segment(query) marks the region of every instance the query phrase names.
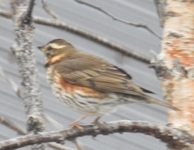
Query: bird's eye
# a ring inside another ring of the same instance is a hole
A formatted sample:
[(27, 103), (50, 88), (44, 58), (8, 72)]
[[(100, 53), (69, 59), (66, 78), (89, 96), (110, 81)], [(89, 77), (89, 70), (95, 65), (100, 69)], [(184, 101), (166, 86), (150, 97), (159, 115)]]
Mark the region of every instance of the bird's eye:
[(52, 50), (52, 47), (49, 46), (47, 49), (48, 50)]

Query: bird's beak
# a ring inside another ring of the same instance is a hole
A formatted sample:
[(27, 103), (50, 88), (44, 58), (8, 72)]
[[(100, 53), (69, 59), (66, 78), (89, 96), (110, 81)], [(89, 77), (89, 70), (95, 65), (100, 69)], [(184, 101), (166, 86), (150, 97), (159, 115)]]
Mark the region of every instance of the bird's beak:
[(42, 51), (43, 50), (43, 46), (38, 46), (37, 48), (41, 50)]

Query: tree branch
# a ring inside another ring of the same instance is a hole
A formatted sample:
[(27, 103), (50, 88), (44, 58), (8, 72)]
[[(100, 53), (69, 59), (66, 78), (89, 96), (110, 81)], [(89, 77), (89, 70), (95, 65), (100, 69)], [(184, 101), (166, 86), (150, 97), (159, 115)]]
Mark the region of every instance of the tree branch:
[[(9, 128), (13, 130), (19, 134), (20, 135), (25, 135), (26, 133), (25, 131), (11, 121), (4, 117), (5, 116), (0, 116), (0, 123)], [(19, 98), (21, 98), (20, 94), (19, 94), (20, 92), (18, 91), (20, 91), (17, 85), (4, 69), (0, 66), (0, 74), (1, 74), (3, 78), (5, 78), (8, 83), (9, 83), (11, 87), (16, 93)], [(49, 143), (48, 146), (54, 149), (59, 150), (75, 150), (75, 149), (68, 147), (62, 146), (56, 143)], [(52, 124), (59, 129), (64, 129), (64, 127), (48, 115), (46, 114), (44, 114), (44, 116), (49, 122), (50, 123)], [(82, 150), (82, 145), (79, 144), (78, 141), (74, 140), (76, 141), (71, 141), (77, 145), (75, 146), (79, 149), (77, 150)]]
[[(44, 114), (45, 117), (48, 122), (53, 125), (56, 129), (61, 130), (65, 129), (64, 128), (64, 126), (55, 120), (47, 114)], [(76, 139), (72, 139), (72, 141), (76, 146), (78, 150), (84, 150), (84, 149), (81, 143), (78, 143), (80, 142)]]
[[(0, 123), (12, 130), (16, 132), (20, 135), (26, 135), (26, 132), (21, 128), (15, 124), (14, 123), (3, 116), (0, 116)], [(75, 150), (75, 149), (68, 147), (63, 146), (56, 143), (48, 143), (48, 146), (54, 149), (59, 150)]]
[(38, 24), (45, 25), (52, 27), (55, 27), (59, 29), (66, 30), (71, 32), (89, 39), (108, 47), (111, 48), (116, 51), (121, 53), (125, 55), (141, 61), (142, 62), (149, 64), (150, 63), (150, 59), (140, 55), (134, 51), (118, 44), (105, 38), (98, 35), (96, 35), (87, 31), (84, 31), (84, 30), (71, 25), (69, 25), (63, 22), (59, 21), (53, 21), (49, 19), (47, 19), (40, 17), (34, 17), (34, 22)]
[(0, 8), (0, 15), (8, 19), (11, 19), (12, 15), (10, 12), (10, 11), (1, 10)]
[(81, 0), (73, 0), (80, 4), (85, 5), (99, 11), (104, 14), (108, 16), (112, 19), (125, 24), (128, 25), (139, 28), (142, 28), (146, 30), (152, 34), (156, 37), (160, 39), (162, 38), (159, 36), (147, 26), (142, 24), (138, 24), (132, 23), (119, 19), (106, 11), (101, 8), (98, 7), (88, 3)]
[[(52, 27), (63, 30), (67, 30), (68, 31), (84, 37), (90, 39), (88, 40), (92, 40), (105, 46), (111, 48), (116, 51), (121, 53), (126, 56), (131, 57), (140, 61), (144, 63), (149, 64), (150, 62), (150, 58), (146, 58), (146, 57), (141, 55), (130, 49), (115, 43), (105, 38), (98, 35), (93, 34), (87, 31), (85, 31), (76, 27), (57, 20), (58, 21), (54, 21), (50, 19), (46, 19), (42, 17), (34, 16), (33, 19), (35, 23), (42, 25), (44, 25)], [(11, 14), (9, 12), (0, 10), (0, 15), (6, 18), (11, 18)]]
[[(25, 110), (27, 115), (27, 128), (28, 132), (32, 132), (35, 134), (44, 130), (44, 120), (42, 114), (42, 102), (40, 96), (40, 86), (38, 78), (37, 71), (35, 65), (35, 55), (33, 50), (32, 49), (33, 34), (34, 28), (32, 24), (32, 13), (34, 5), (35, 0), (12, 0), (11, 5), (13, 16), (14, 28), (16, 37), (15, 39), (15, 43), (12, 48), (14, 52), (21, 77), (21, 84), (20, 95), (23, 100), (25, 106)], [(40, 150), (44, 149), (44, 147), (41, 143), (40, 145), (36, 145), (31, 148), (33, 149), (40, 149)]]
[(17, 96), (21, 98), (20, 92), (20, 88), (19, 90), (18, 86), (14, 81), (6, 72), (2, 67), (1, 65), (0, 68), (0, 74), (10, 85), (13, 90), (16, 94)]
[(157, 12), (160, 23), (160, 26), (163, 27), (164, 21), (164, 17), (165, 9), (164, 2), (165, 4), (164, 0), (154, 0), (154, 2)]
[(23, 147), (28, 145), (44, 143), (49, 142), (54, 142), (52, 141), (59, 142), (59, 143), (64, 141), (73, 139), (77, 137), (87, 136), (89, 135), (91, 136), (104, 135), (116, 133), (122, 133), (126, 132), (137, 133), (141, 133), (155, 137), (163, 142), (167, 143), (168, 146), (173, 148), (176, 149), (182, 149), (187, 148), (187, 150), (191, 150), (188, 148), (190, 148), (194, 141), (193, 137), (184, 132), (168, 127), (160, 125), (149, 123), (151, 122), (141, 121), (131, 121), (123, 120), (121, 121), (117, 121), (101, 124), (100, 126), (96, 125), (91, 125), (81, 126), (85, 129), (83, 131), (76, 128), (72, 128), (64, 130), (40, 133), (35, 135), (29, 135), (18, 137), (0, 142), (0, 150), (13, 149)]
[(0, 123), (9, 128), (15, 131), (20, 135), (25, 135), (25, 131), (24, 131), (19, 127), (17, 126), (11, 121), (2, 116), (0, 116)]
[(56, 143), (49, 143), (48, 146), (54, 149), (59, 150), (77, 150), (70, 147), (67, 147), (63, 145)]
[(51, 16), (53, 19), (58, 20), (59, 20), (59, 18), (57, 14), (49, 8), (48, 4), (44, 1), (46, 0), (41, 0), (43, 6), (43, 10), (44, 8), (45, 12), (47, 12), (47, 14)]

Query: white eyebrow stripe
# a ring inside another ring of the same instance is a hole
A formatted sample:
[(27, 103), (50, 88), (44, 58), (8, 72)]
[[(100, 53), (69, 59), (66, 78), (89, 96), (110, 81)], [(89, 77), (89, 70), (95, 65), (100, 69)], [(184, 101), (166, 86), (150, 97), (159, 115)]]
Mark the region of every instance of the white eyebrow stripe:
[(48, 45), (50, 46), (54, 49), (58, 49), (63, 48), (68, 46), (64, 45), (59, 45), (55, 43), (50, 44)]

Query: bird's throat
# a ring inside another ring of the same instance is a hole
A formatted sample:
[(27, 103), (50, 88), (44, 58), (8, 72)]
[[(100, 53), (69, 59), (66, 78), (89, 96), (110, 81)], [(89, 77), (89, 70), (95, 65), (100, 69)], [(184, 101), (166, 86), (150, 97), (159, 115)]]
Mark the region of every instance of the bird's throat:
[(46, 68), (53, 64), (54, 64), (60, 61), (67, 56), (65, 55), (67, 54), (60, 54), (55, 56), (54, 56), (49, 59), (48, 60), (46, 64), (45, 65)]

